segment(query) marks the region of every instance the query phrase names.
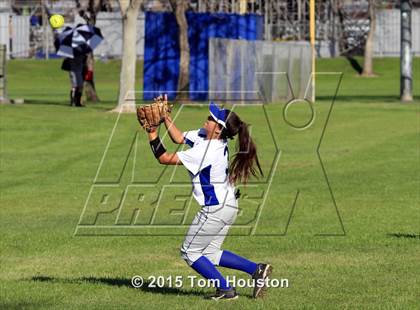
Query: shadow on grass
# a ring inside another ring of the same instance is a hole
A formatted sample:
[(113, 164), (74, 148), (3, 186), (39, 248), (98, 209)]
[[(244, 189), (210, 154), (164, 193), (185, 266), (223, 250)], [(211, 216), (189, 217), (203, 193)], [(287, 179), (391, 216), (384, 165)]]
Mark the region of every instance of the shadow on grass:
[(70, 106), (68, 100), (59, 100), (41, 99), (25, 99), (25, 104), (44, 105), (48, 105), (65, 106)]
[[(70, 106), (69, 101), (64, 99), (62, 100), (40, 99), (25, 99), (25, 104), (34, 105), (40, 105), (59, 106), (69, 108), (76, 108)], [(86, 107), (91, 109), (103, 111), (107, 112), (108, 111), (112, 110), (116, 105), (115, 101), (103, 100), (104, 101), (96, 102), (91, 102), (89, 101), (84, 103)]]
[(72, 284), (80, 284), (87, 283), (105, 285), (115, 286), (120, 287), (126, 287), (131, 288), (145, 292), (168, 295), (200, 296), (204, 296), (202, 292), (197, 291), (193, 291), (183, 290), (181, 288), (165, 287), (149, 287), (151, 283), (150, 281), (145, 281), (142, 287), (138, 288), (134, 288), (132, 285), (131, 279), (119, 278), (90, 277), (86, 277), (70, 279), (57, 278), (46, 276), (34, 276), (29, 280), (39, 282), (63, 283)]
[(391, 237), (400, 238), (415, 239), (419, 239), (420, 241), (420, 234), (410, 233), (388, 233), (387, 236)]

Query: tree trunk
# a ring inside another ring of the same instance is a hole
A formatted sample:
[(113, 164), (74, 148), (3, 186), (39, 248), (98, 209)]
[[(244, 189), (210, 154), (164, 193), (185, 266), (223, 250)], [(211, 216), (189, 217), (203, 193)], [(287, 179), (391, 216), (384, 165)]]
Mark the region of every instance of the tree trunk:
[(189, 1), (181, 0), (170, 0), (173, 10), (175, 14), (179, 30), (180, 61), (178, 83), (176, 99), (189, 99), (189, 73), (190, 55), (190, 51), (188, 39), (188, 25), (185, 13), (189, 5)]
[(122, 58), (120, 76), (120, 83), (118, 99), (118, 106), (112, 111), (119, 112), (126, 112), (128, 113), (135, 112), (136, 108), (135, 103), (135, 89), (136, 67), (136, 63), (137, 57), (136, 53), (137, 25), (137, 19), (141, 2), (141, 0), (120, 0), (120, 4), (123, 24), (123, 43)]
[(373, 56), (374, 40), (374, 36), (376, 25), (376, 19), (375, 0), (369, 0), (369, 5), (368, 9), (369, 11), (370, 27), (368, 35), (366, 40), (364, 54), (364, 62), (362, 76), (374, 76), (373, 67)]

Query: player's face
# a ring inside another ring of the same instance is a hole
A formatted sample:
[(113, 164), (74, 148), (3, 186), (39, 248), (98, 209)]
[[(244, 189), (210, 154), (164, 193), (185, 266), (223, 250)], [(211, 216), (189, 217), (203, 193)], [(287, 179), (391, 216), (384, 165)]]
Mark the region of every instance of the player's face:
[(217, 124), (217, 122), (211, 117), (213, 116), (208, 116), (206, 121), (205, 122), (203, 126), (207, 131), (212, 131), (212, 129), (214, 129)]
[(211, 133), (211, 136), (214, 136), (216, 133), (218, 136), (219, 132), (219, 126), (217, 122), (211, 117), (213, 116), (208, 116), (208, 117), (203, 126), (203, 128), (208, 132), (206, 133)]

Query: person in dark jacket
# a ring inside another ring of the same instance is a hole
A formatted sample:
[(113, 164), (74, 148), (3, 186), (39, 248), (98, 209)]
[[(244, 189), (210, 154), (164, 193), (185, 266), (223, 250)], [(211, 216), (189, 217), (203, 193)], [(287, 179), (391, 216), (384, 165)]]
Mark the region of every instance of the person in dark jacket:
[(85, 106), (82, 103), (82, 98), (84, 79), (83, 73), (85, 72), (86, 55), (80, 55), (73, 58), (65, 58), (62, 65), (62, 70), (69, 72), (69, 76), (71, 84), (70, 101), (71, 106), (81, 107)]

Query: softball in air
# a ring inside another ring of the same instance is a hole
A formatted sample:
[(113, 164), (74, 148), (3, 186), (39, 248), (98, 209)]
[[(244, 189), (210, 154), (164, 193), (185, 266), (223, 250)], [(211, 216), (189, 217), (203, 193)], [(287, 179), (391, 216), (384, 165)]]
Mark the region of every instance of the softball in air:
[(64, 18), (63, 16), (58, 14), (53, 14), (49, 19), (50, 24), (54, 29), (61, 28), (64, 24)]

